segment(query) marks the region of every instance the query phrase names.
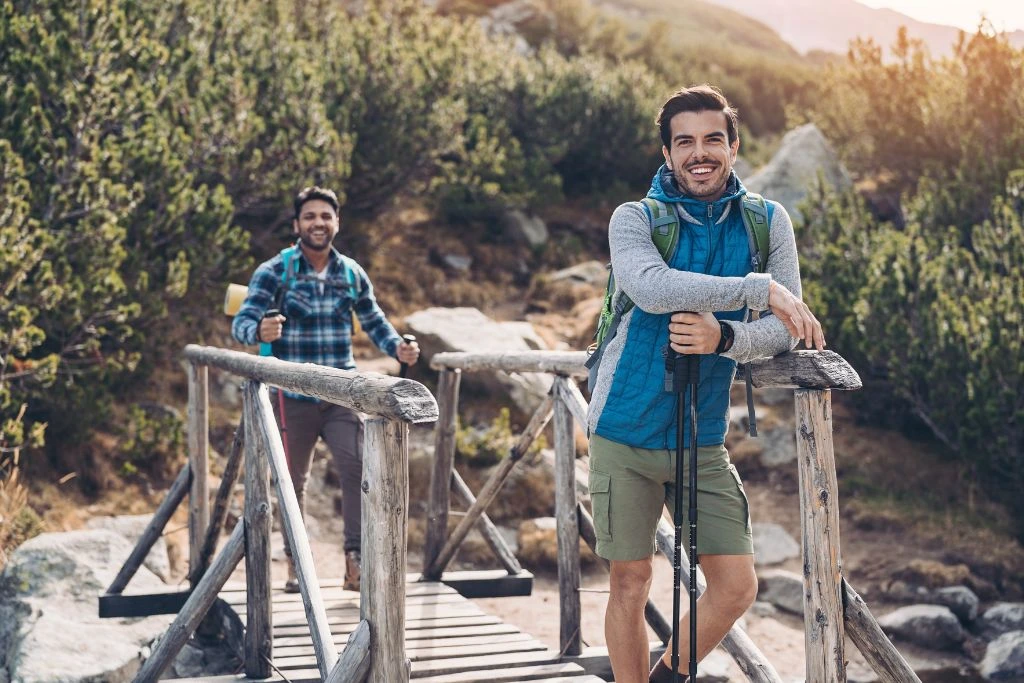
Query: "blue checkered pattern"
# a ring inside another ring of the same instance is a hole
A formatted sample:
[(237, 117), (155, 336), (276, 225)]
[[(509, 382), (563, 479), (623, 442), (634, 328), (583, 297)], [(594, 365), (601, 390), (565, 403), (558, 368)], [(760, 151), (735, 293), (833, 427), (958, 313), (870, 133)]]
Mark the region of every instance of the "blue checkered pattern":
[[(260, 321), (267, 310), (278, 307), (286, 318), (281, 338), (272, 344), (273, 356), (287, 361), (316, 364), (342, 369), (355, 369), (352, 351), (353, 311), (358, 318), (360, 325), (377, 347), (394, 358), (401, 339), (376, 302), (370, 280), (360, 265), (332, 248), (325, 281), (318, 280), (315, 272), (298, 248), (292, 257), (294, 280), (285, 292), (283, 287), (284, 261), (282, 253), (261, 264), (254, 273), (249, 283), (247, 296), (235, 317), (232, 326), (232, 333), (235, 339), (246, 345), (257, 344), (256, 332)], [(290, 397), (308, 400), (316, 399), (286, 392)]]

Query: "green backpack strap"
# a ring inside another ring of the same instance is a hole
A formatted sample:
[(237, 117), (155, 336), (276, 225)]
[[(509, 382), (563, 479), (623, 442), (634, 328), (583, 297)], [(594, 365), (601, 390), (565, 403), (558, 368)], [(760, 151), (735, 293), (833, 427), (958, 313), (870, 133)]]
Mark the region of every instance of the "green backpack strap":
[(760, 274), (766, 272), (770, 241), (770, 228), (766, 200), (759, 194), (748, 192), (740, 200), (743, 223), (746, 230), (750, 249), (752, 269)]
[(646, 196), (641, 201), (646, 208), (651, 218), (651, 228), (652, 240), (666, 263), (674, 253), (679, 241), (679, 217), (674, 207), (668, 204)]

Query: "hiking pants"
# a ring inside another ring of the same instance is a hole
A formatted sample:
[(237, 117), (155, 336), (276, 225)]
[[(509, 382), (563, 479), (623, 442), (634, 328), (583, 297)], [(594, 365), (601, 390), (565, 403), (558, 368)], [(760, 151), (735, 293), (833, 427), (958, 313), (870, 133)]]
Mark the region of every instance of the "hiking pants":
[[(301, 513), (305, 517), (305, 495), (317, 439), (322, 437), (333, 457), (334, 466), (340, 477), (342, 496), (342, 515), (344, 526), (343, 551), (359, 550), (361, 531), (361, 487), (364, 415), (348, 408), (322, 401), (316, 402), (296, 399), (285, 396), (284, 401), (286, 431), (282, 431), (283, 440), (286, 440), (289, 470)], [(281, 424), (279, 413), (280, 404), (275, 392), (271, 402), (280, 428)], [(285, 551), (290, 557), (291, 552), (286, 540)]]

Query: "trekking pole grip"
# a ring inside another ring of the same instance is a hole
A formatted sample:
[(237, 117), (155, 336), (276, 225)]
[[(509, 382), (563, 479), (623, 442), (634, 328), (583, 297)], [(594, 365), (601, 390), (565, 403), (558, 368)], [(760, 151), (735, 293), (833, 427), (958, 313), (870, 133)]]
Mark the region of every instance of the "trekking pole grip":
[[(409, 368), (409, 364), (401, 361), (400, 366), (399, 378), (405, 378), (407, 374)], [(404, 343), (411, 344), (416, 342), (416, 337), (410, 334), (406, 334), (401, 337)]]

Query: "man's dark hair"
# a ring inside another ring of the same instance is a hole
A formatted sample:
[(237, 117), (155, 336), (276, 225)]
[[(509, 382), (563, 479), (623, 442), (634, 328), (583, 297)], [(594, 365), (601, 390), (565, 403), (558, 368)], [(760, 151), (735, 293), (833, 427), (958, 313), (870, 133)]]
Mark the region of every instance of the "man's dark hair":
[(662, 142), (666, 148), (671, 148), (671, 121), (674, 116), (682, 112), (720, 111), (726, 116), (728, 141), (731, 146), (738, 138), (738, 111), (732, 107), (719, 89), (708, 84), (695, 86), (681, 89), (675, 93), (664, 103), (655, 122), (659, 126)]
[(310, 186), (301, 190), (296, 196), (294, 200), (294, 216), (296, 220), (299, 218), (301, 210), (304, 204), (313, 200), (321, 200), (326, 202), (332, 206), (336, 214), (339, 212), (340, 204), (335, 191), (317, 186)]

